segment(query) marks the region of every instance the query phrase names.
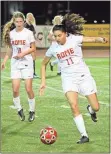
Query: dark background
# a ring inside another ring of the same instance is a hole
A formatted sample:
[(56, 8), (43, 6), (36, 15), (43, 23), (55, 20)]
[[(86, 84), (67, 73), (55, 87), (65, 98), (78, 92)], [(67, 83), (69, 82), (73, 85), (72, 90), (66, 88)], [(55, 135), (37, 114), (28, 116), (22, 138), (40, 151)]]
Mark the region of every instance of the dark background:
[[(110, 1), (1, 1), (1, 25), (3, 25), (11, 18), (14, 11), (20, 11), (24, 13), (25, 16), (28, 12), (29, 12), (33, 13), (36, 19), (37, 25), (46, 24), (51, 24), (51, 22), (54, 16), (59, 14), (63, 15), (67, 13), (75, 13), (79, 14), (84, 17), (88, 24), (90, 23), (94, 23), (94, 19), (95, 21), (96, 19), (97, 23), (110, 23)], [(104, 20), (105, 22), (102, 21)]]

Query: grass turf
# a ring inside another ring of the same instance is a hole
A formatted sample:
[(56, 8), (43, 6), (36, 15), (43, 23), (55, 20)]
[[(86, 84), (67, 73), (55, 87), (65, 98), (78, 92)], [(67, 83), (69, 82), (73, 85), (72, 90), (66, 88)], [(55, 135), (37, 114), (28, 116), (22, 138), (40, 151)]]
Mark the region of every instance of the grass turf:
[[(38, 95), (38, 91), (40, 83), (40, 79), (33, 79), (33, 88), (35, 93), (36, 103), (36, 118), (34, 122), (30, 123), (28, 121), (28, 110), (27, 95), (25, 91), (24, 85), (24, 81), (21, 81), (21, 85), (20, 92), (21, 103), (24, 109), (24, 112), (26, 116), (26, 120), (23, 122), (20, 121), (16, 110), (12, 108), (13, 103), (12, 102), (12, 93), (10, 75), (10, 61), (7, 62), (6, 68), (1, 74), (1, 126), (2, 130), (1, 131), (2, 135), (1, 150), (3, 152), (49, 152), (47, 153), (54, 152), (71, 152), (75, 153), (79, 152), (86, 153), (105, 153), (109, 152), (110, 144), (110, 137), (109, 116), (110, 112), (109, 107), (109, 58), (89, 58), (85, 60), (90, 69), (93, 76), (96, 81), (97, 86), (98, 90), (98, 96), (100, 103), (100, 110), (97, 114), (99, 120), (95, 124), (87, 113), (86, 107), (88, 103), (84, 97), (79, 96), (79, 105), (85, 121), (86, 128), (89, 134), (90, 142), (86, 144), (81, 145), (77, 145), (76, 142), (80, 137), (79, 133), (74, 123), (71, 111), (68, 103), (62, 91), (61, 84), (60, 76), (57, 76), (57, 68), (56, 65), (53, 72), (50, 71), (49, 66), (47, 68), (47, 87), (45, 91), (45, 95), (41, 97)], [(45, 145), (41, 142), (39, 137), (40, 133), (40, 130), (49, 125), (53, 127), (58, 131), (58, 136), (57, 140), (54, 144), (50, 145)], [(36, 73), (40, 76), (40, 66), (42, 59), (36, 59)]]

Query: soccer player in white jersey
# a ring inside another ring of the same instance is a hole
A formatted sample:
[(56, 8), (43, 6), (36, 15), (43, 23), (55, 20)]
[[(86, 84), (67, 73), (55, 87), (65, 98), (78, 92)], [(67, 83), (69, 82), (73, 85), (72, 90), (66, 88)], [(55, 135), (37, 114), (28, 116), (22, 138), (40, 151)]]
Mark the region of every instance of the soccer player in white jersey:
[[(54, 56), (58, 59), (61, 69), (61, 73), (62, 85), (64, 93), (70, 105), (73, 115), (73, 119), (76, 125), (79, 132), (80, 132), (81, 136), (80, 140), (77, 141), (78, 144), (89, 142), (89, 138), (87, 133), (82, 115), (80, 112), (78, 104), (78, 93), (84, 95), (87, 99), (90, 105), (88, 105), (87, 109), (90, 114), (93, 121), (97, 122), (96, 112), (100, 109), (99, 104), (96, 93), (97, 92), (96, 85), (95, 81), (91, 75), (89, 69), (85, 63), (83, 59), (83, 57), (81, 47), (82, 42), (97, 42), (106, 43), (107, 39), (106, 38), (98, 37), (89, 37), (73, 35), (74, 34), (78, 33), (80, 29), (79, 29), (75, 23), (73, 19), (73, 15), (67, 15), (63, 22), (63, 25), (57, 25), (53, 28), (53, 32), (57, 43), (51, 45), (49, 49), (47, 50), (46, 55), (42, 63), (41, 72), (41, 83), (39, 91), (39, 95), (43, 95), (45, 87), (46, 87), (46, 78), (45, 80), (46, 72), (46, 66), (50, 60), (52, 56)], [(76, 29), (75, 30), (75, 25), (76, 25)], [(70, 16), (70, 18), (67, 17)]]
[[(24, 27), (24, 23), (25, 19), (24, 15), (20, 12), (15, 12), (13, 15), (13, 22), (10, 23), (10, 22), (5, 25), (7, 26), (4, 26), (3, 35), (3, 40), (5, 44), (9, 49), (7, 52), (1, 65), (1, 69), (4, 69), (7, 61), (11, 54), (11, 74), (13, 93), (13, 100), (14, 104), (18, 111), (18, 115), (20, 116), (21, 121), (25, 121), (25, 117), (22, 106), (21, 106), (19, 94), (20, 84), (21, 79), (24, 79), (25, 83), (25, 88), (28, 95), (29, 109), (29, 115), (28, 119), (30, 122), (34, 120), (35, 118), (35, 102), (34, 93), (32, 87), (33, 69), (33, 60), (31, 54), (32, 52), (36, 51), (35, 40), (32, 31), (31, 31)], [(10, 28), (12, 23), (16, 24), (14, 29), (10, 31)]]
[[(56, 15), (52, 21), (53, 26), (49, 33), (48, 38), (48, 39), (51, 43), (55, 42), (55, 37), (54, 39), (53, 31), (52, 31), (54, 26), (56, 25), (60, 25), (61, 24), (63, 20), (63, 16), (59, 15), (57, 15), (57, 17)], [(53, 71), (53, 68), (56, 64), (57, 66), (57, 75), (61, 75), (61, 71), (58, 61), (58, 59), (56, 59), (54, 60), (49, 63), (50, 67), (50, 70)]]

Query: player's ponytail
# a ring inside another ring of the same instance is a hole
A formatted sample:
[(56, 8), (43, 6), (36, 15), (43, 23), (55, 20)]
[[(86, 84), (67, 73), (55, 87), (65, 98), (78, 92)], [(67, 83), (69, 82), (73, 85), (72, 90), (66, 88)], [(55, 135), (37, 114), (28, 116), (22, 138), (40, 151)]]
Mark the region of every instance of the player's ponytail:
[(80, 36), (82, 34), (83, 26), (83, 24), (87, 21), (82, 17), (78, 15), (80, 14), (76, 14), (72, 13), (73, 14), (66, 14), (63, 18), (61, 25), (55, 25), (53, 29), (53, 32), (57, 30), (62, 30), (60, 31), (65, 32), (77, 35), (79, 34)]
[(24, 21), (25, 19), (25, 18), (23, 14), (24, 13), (18, 12), (14, 12), (12, 19), (4, 25), (2, 36), (2, 40), (4, 45), (8, 47), (10, 47), (10, 36), (9, 35), (10, 31), (14, 29), (15, 27), (14, 22), (15, 18), (21, 17)]
[(83, 29), (83, 24), (87, 21), (83, 19), (85, 18), (81, 17), (79, 14), (75, 14), (73, 13), (71, 14), (66, 14), (63, 18), (62, 24), (65, 25), (67, 33), (76, 34), (81, 34), (81, 32)]
[(13, 21), (13, 17), (11, 20), (4, 25), (2, 36), (2, 40), (4, 45), (9, 47), (10, 45), (10, 40), (9, 33), (11, 29), (14, 29), (12, 28), (14, 24)]

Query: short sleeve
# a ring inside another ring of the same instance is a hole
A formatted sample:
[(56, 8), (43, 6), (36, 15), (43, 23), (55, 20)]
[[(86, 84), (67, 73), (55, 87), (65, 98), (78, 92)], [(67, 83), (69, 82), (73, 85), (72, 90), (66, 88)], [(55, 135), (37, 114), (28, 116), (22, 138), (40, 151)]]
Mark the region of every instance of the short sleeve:
[(81, 44), (83, 40), (83, 36), (82, 35), (78, 36), (79, 35), (73, 35), (73, 37), (74, 41), (75, 41), (79, 44)]
[(49, 48), (46, 53), (47, 58), (48, 57), (50, 57), (54, 56), (55, 58), (55, 54), (54, 54), (56, 49), (58, 46), (56, 42), (54, 42), (56, 41), (52, 42), (51, 46)]
[(52, 57), (53, 55), (53, 47), (51, 45), (50, 47), (46, 52), (46, 56), (48, 57)]

